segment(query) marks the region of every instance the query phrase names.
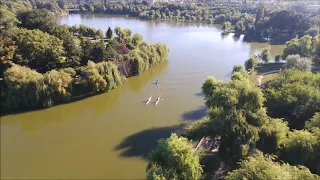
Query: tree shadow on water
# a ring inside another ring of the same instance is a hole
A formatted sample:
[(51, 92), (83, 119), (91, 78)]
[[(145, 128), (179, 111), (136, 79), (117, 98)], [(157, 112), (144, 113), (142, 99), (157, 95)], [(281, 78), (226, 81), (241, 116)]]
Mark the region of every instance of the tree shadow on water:
[(195, 96), (203, 97), (204, 96), (203, 92), (199, 92), (195, 93)]
[(198, 109), (186, 112), (182, 114), (182, 116), (183, 120), (187, 121), (192, 120), (198, 120), (206, 116), (206, 107), (204, 106), (200, 106)]
[(151, 151), (151, 150), (155, 149), (157, 145), (157, 141), (162, 138), (167, 138), (174, 132), (178, 133), (178, 130), (181, 130), (183, 127), (183, 125), (176, 125), (178, 126), (161, 127), (153, 128), (145, 130), (142, 131), (131, 135), (125, 138), (120, 144), (115, 147), (115, 150), (122, 151), (120, 155), (124, 157), (141, 157), (145, 159), (149, 156), (148, 155)]

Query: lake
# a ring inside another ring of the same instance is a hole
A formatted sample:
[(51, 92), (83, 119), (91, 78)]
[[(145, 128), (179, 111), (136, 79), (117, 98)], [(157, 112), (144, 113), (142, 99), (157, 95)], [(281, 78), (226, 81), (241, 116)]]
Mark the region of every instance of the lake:
[[(130, 78), (124, 85), (110, 92), (91, 97), (75, 102), (61, 105), (46, 109), (1, 117), (1, 179), (55, 179), (138, 179), (145, 178), (146, 158), (151, 149), (155, 147), (159, 138), (170, 136), (171, 132), (179, 130), (186, 124), (201, 118), (205, 115), (204, 101), (201, 92), (201, 85), (208, 76), (214, 76), (217, 80), (229, 80), (233, 65), (242, 64), (253, 53), (258, 52), (262, 48), (270, 46), (272, 55), (281, 54), (283, 46), (273, 46), (263, 43), (246, 43), (242, 41), (243, 37), (235, 38), (230, 34), (222, 37), (220, 26), (179, 22), (146, 21), (118, 16), (73, 14), (59, 19), (59, 23), (68, 25), (83, 24), (107, 31), (108, 27), (114, 28), (117, 26), (131, 29), (133, 33), (140, 33), (148, 43), (162, 42), (168, 45), (170, 49), (168, 61), (148, 70), (139, 76)], [(145, 107), (143, 102), (148, 96), (153, 96), (153, 102), (160, 94), (163, 98), (156, 107), (151, 103)], [(160, 86), (156, 86), (151, 83), (158, 78)]]

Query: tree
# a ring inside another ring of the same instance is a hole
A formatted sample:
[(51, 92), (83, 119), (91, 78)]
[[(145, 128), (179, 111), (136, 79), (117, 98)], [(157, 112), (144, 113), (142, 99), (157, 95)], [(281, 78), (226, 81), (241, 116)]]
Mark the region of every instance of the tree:
[(273, 116), (280, 117), (287, 117), (289, 124), (289, 128), (299, 129), (303, 129), (305, 121), (312, 117), (315, 113), (319, 111), (320, 107), (320, 87), (319, 89), (320, 75), (318, 74), (314, 74), (310, 72), (303, 72), (298, 70), (290, 69), (282, 72), (277, 75), (277, 77), (269, 81), (265, 85), (265, 96), (267, 100), (266, 106), (270, 112), (272, 112)]
[(291, 166), (287, 164), (280, 164), (274, 161), (276, 159), (271, 156), (264, 156), (260, 153), (253, 156), (249, 157), (240, 163), (240, 167), (228, 173), (225, 179), (228, 180), (236, 180), (240, 179), (257, 180), (283, 179), (304, 179), (315, 180), (319, 178), (318, 176), (313, 174), (306, 168), (302, 166)]
[(257, 58), (257, 56), (256, 55), (252, 55), (246, 62), (245, 60), (245, 68), (247, 71), (252, 70), (252, 71), (255, 70), (256, 67), (258, 63)]
[(227, 22), (223, 22), (222, 29), (224, 32), (225, 33), (231, 32), (230, 31), (232, 27), (231, 23), (228, 21)]
[(4, 71), (10, 66), (9, 63), (10, 62), (13, 60), (17, 46), (15, 44), (12, 40), (11, 38), (7, 37), (0, 36), (0, 76), (2, 79)]
[(54, 16), (44, 9), (35, 9), (28, 11), (24, 12), (20, 12), (17, 14), (18, 20), (22, 23), (18, 26), (23, 27), (29, 29), (39, 29), (50, 34), (52, 34), (52, 33), (55, 28), (57, 24)]
[(315, 37), (314, 36), (312, 44), (314, 57), (313, 58), (313, 62), (317, 64), (320, 64), (320, 35), (319, 35)]
[(58, 38), (38, 30), (16, 29), (13, 34), (14, 34), (14, 39), (18, 47), (17, 54), (20, 54), (22, 56), (23, 60), (22, 64), (25, 64), (32, 68), (40, 70), (45, 71), (58, 67), (61, 61), (61, 57), (64, 53), (63, 42)]
[(108, 39), (112, 39), (113, 35), (113, 32), (111, 28), (109, 27), (107, 31), (106, 36)]
[(249, 79), (238, 72), (235, 72), (233, 76), (238, 76), (230, 78), (233, 79), (227, 83), (218, 82), (211, 78), (213, 80), (207, 80), (203, 86), (203, 92), (205, 96), (205, 102), (208, 109), (208, 114), (209, 118), (212, 122), (212, 127), (214, 134), (221, 136), (221, 140), (219, 148), (219, 154), (223, 161), (234, 167), (237, 161), (248, 155), (249, 151), (259, 138), (259, 128), (268, 121), (264, 107), (263, 109), (264, 98), (262, 92), (258, 87), (251, 85)]
[(270, 58), (270, 50), (268, 48), (264, 48), (261, 53), (261, 55), (260, 55), (262, 60), (266, 63), (268, 63)]
[(141, 42), (143, 38), (140, 34), (134, 34), (132, 38), (132, 43), (134, 47), (138, 47), (136, 46), (140, 45)]
[(5, 30), (7, 30), (13, 27), (18, 23), (20, 22), (17, 19), (15, 14), (2, 6), (0, 8), (1, 19), (0, 17), (0, 31)]
[(256, 11), (256, 23), (262, 19), (265, 15), (265, 5), (263, 4), (259, 4), (259, 5)]
[(201, 166), (199, 162), (199, 158), (194, 149), (191, 143), (187, 139), (183, 137), (179, 137), (175, 134), (172, 134), (167, 140), (161, 139), (158, 141), (158, 145), (156, 149), (152, 151), (149, 158), (149, 162), (147, 168), (147, 178), (151, 180), (156, 179), (176, 179), (195, 180), (201, 177), (202, 170)]
[(308, 119), (310, 120), (306, 122), (305, 127), (307, 130), (311, 130), (315, 128), (319, 128), (320, 130), (320, 112), (316, 112), (312, 117), (313, 118)]
[(244, 70), (243, 66), (239, 65), (235, 65), (234, 67), (233, 65), (233, 71), (232, 69), (233, 74), (235, 72), (245, 72), (245, 68)]
[(311, 60), (308, 60), (310, 59), (299, 57), (301, 56), (297, 54), (295, 55), (291, 55), (287, 56), (286, 60), (287, 62), (285, 66), (288, 69), (297, 69), (303, 71), (311, 71)]
[(275, 57), (275, 62), (278, 62), (276, 63), (280, 62), (281, 58), (281, 57), (282, 56), (277, 54)]
[(282, 57), (285, 60), (288, 55), (297, 54), (298, 54), (303, 57), (309, 57), (311, 54), (312, 37), (308, 35), (306, 35), (301, 38), (300, 39), (296, 38), (293, 39), (287, 42), (286, 42)]
[(259, 139), (256, 145), (257, 148), (265, 153), (272, 154), (276, 154), (279, 150), (283, 142), (287, 137), (287, 135), (289, 132), (289, 127), (286, 125), (289, 124), (281, 119), (277, 119), (269, 118), (269, 120), (263, 125), (262, 126), (259, 131)]
[(80, 50), (77, 46), (75, 42), (74, 37), (70, 31), (69, 31), (68, 27), (63, 25), (60, 25), (56, 27), (53, 32), (53, 35), (57, 37), (61, 40), (63, 41), (63, 45), (65, 53), (65, 54), (72, 62), (75, 65), (79, 64), (80, 56)]
[(102, 30), (100, 29), (99, 28), (96, 32), (96, 37), (100, 38), (98, 39), (103, 39), (104, 38), (104, 34)]
[(13, 66), (6, 71), (4, 75), (4, 79), (6, 83), (7, 87), (5, 103), (5, 106), (12, 109), (31, 108), (41, 108), (50, 107), (57, 103), (69, 101), (71, 94), (71, 86), (72, 80), (71, 76), (67, 73), (60, 71), (53, 70), (43, 75), (37, 72), (26, 67), (21, 66), (13, 64)]
[(320, 157), (319, 153), (320, 147), (320, 136), (317, 136), (314, 134), (304, 130), (294, 130), (293, 132), (289, 133), (289, 134), (288, 138), (284, 140), (279, 158), (293, 165), (304, 165), (308, 167), (311, 171), (316, 172), (320, 165), (320, 162), (316, 160), (318, 159), (319, 161)]

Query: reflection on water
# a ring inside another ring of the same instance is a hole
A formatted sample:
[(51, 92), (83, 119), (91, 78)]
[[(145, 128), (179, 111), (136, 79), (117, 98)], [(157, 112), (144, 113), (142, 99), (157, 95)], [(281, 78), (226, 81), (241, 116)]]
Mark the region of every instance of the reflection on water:
[(161, 63), (155, 67), (153, 67), (144, 72), (140, 75), (137, 77), (133, 77), (128, 80), (128, 89), (133, 92), (141, 92), (142, 88), (144, 88), (146, 85), (151, 83), (154, 79), (156, 77), (166, 69), (168, 65), (168, 60), (165, 60), (165, 61)]

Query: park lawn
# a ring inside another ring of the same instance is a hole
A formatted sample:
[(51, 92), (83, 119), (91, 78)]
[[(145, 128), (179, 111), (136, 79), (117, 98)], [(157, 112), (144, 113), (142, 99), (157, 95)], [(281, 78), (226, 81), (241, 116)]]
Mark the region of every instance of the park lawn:
[[(276, 70), (279, 70), (280, 68), (284, 69), (284, 67), (285, 63), (268, 63), (264, 64), (258, 64), (255, 70), (249, 76), (250, 81), (255, 85), (259, 85), (259, 83), (258, 79), (261, 74)], [(272, 74), (266, 75), (262, 78), (262, 82), (261, 83), (263, 84), (268, 81), (272, 79), (276, 76), (277, 73)]]
[[(101, 40), (99, 39), (94, 39), (91, 37), (83, 37), (84, 39), (88, 39), (92, 41), (90, 42), (98, 42)], [(79, 38), (75, 36), (74, 40), (76, 45), (78, 45), (79, 47), (80, 43), (80, 39)], [(107, 45), (109, 40), (110, 39), (104, 39), (104, 45)]]

